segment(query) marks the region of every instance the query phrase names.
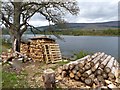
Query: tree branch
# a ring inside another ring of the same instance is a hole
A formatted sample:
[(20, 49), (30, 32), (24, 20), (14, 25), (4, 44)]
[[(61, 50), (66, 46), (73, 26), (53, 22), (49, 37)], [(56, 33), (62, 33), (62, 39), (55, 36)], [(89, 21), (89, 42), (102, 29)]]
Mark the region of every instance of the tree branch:
[(13, 24), (9, 22), (9, 20), (5, 17), (3, 13), (1, 11), (2, 17), (2, 21), (4, 21), (10, 26), (14, 25)]
[(42, 31), (32, 25), (31, 25), (27, 23), (27, 27), (28, 26), (40, 32), (42, 32)]

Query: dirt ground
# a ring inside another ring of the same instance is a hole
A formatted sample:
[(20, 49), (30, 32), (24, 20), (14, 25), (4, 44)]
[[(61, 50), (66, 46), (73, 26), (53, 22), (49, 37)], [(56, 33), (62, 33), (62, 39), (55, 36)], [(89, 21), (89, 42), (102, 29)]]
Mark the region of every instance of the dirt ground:
[(23, 70), (27, 73), (27, 80), (30, 87), (43, 87), (44, 85), (42, 77), (44, 69), (45, 70), (50, 68), (54, 68), (53, 69), (59, 65), (55, 64), (47, 64), (43, 63), (33, 62), (34, 63), (29, 63), (29, 65), (26, 65)]
[(2, 69), (5, 71), (10, 72), (16, 72), (19, 76), (19, 72), (21, 74), (22, 73), (23, 74), (24, 72), (25, 77), (25, 81), (27, 81), (28, 86), (32, 88), (37, 88), (44, 87), (43, 78), (42, 80), (43, 71), (47, 69), (51, 69), (50, 68), (54, 70), (56, 70), (59, 65), (60, 67), (60, 63), (52, 64), (46, 64), (42, 62), (34, 62), (20, 63), (19, 61), (19, 65), (17, 61), (17, 64), (17, 65), (12, 66), (12, 67), (8, 65), (3, 65)]
[[(63, 64), (65, 63), (48, 64), (46, 64), (42, 62), (29, 62), (25, 63), (22, 63), (16, 66), (20, 68), (17, 69), (13, 69), (15, 70), (8, 68), (10, 67), (3, 66), (3, 70), (9, 71), (10, 72), (14, 71), (19, 74), (18, 70), (19, 71), (21, 68), (21, 71), (20, 72), (25, 73), (25, 80), (26, 80), (29, 87), (34, 88), (40, 88), (44, 87), (43, 78), (42, 80), (43, 71), (47, 69), (51, 69), (50, 68), (56, 71), (58, 69), (56, 68)], [(85, 84), (78, 81), (75, 81), (68, 78), (64, 78), (64, 79), (58, 76), (57, 77), (57, 72), (56, 74), (56, 79), (60, 81), (57, 81), (56, 83), (56, 87), (59, 88), (63, 87), (66, 88), (72, 88), (85, 87)], [(120, 69), (119, 71), (119, 82), (120, 80)], [(120, 88), (120, 82), (118, 87)]]

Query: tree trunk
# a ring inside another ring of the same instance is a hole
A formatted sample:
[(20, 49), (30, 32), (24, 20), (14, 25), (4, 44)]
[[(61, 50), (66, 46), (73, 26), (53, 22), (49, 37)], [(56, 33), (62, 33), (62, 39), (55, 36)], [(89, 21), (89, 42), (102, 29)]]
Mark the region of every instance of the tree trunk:
[(16, 35), (16, 51), (20, 52), (20, 49), (21, 37), (20, 35)]
[[(12, 34), (10, 34), (12, 42), (12, 47), (13, 51), (21, 52), (20, 51), (20, 49), (21, 37), (19, 32), (18, 31), (16, 35), (16, 33)], [(16, 41), (15, 42), (15, 40), (16, 40)]]
[[(21, 52), (20, 51), (20, 46), (21, 40), (20, 27), (20, 9), (21, 11), (20, 4), (21, 6), (20, 2), (14, 2), (14, 22), (13, 20), (14, 27), (12, 29), (13, 33), (11, 34), (14, 36), (12, 42), (12, 43), (13, 49), (15, 46), (15, 51)], [(13, 43), (16, 38), (16, 46), (13, 45), (15, 43)]]

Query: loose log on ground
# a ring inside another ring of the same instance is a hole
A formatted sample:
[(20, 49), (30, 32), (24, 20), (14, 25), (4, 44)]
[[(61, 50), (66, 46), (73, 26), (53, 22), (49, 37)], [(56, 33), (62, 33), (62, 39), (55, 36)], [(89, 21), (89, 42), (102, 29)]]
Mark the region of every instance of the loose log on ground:
[(61, 74), (63, 70), (61, 65), (59, 68), (58, 66), (58, 70), (57, 70), (59, 74)]
[(101, 63), (97, 62), (94, 67), (91, 68), (91, 71), (94, 73), (99, 66), (99, 64)]
[(108, 74), (104, 72), (103, 71), (102, 75), (104, 79), (108, 79)]
[(83, 68), (79, 68), (79, 72), (82, 73), (86, 70), (85, 69), (83, 66)]
[(81, 77), (81, 73), (79, 71), (75, 74), (80, 78)]
[(87, 78), (88, 78), (89, 74), (88, 76), (88, 73), (84, 73), (83, 72), (82, 77)]
[(93, 82), (91, 78), (86, 78), (85, 80), (85, 84), (89, 86), (92, 86), (93, 84)]
[(115, 62), (114, 57), (112, 57), (109, 61), (108, 63), (104, 69), (104, 70), (106, 73), (110, 73), (113, 66), (114, 60)]
[(91, 59), (93, 59), (97, 57), (101, 52), (99, 52), (95, 53), (95, 54), (91, 56)]
[(75, 67), (75, 64), (70, 64), (69, 67), (70, 71), (71, 70)]
[(87, 64), (84, 66), (86, 71), (90, 69), (91, 67), (89, 62), (88, 64)]
[(107, 74), (111, 72), (111, 71), (110, 67), (105, 67), (104, 70)]
[(72, 72), (71, 71), (69, 75), (70, 77), (71, 78), (73, 79), (74, 77), (74, 73)]
[(108, 75), (109, 79), (111, 80), (115, 80), (116, 78), (114, 74), (110, 72)]
[(66, 71), (62, 71), (62, 78), (67, 76), (67, 72)]
[[(111, 59), (111, 55), (109, 55), (101, 64), (105, 65), (104, 66), (105, 68), (106, 66), (110, 60)], [(100, 67), (101, 67), (101, 66), (100, 65)]]
[(93, 61), (95, 65), (102, 57), (103, 57), (105, 53), (101, 53), (101, 54), (97, 56), (97, 57), (92, 60), (92, 63)]
[(103, 84), (104, 86), (105, 82), (104, 79), (100, 74), (99, 76), (98, 74), (97, 79), (100, 83), (101, 84)]
[(108, 55), (105, 54), (99, 61), (101, 63), (106, 59)]
[(95, 77), (95, 76), (96, 75), (92, 74), (88, 77), (91, 78), (94, 82)]
[(74, 68), (72, 71), (73, 74), (76, 74), (77, 72), (76, 68), (75, 70)]
[(86, 56), (80, 59), (78, 59), (75, 61), (71, 62), (65, 65), (74, 64), (83, 63), (85, 59), (86, 59), (91, 56), (89, 55)]
[(76, 66), (75, 64), (75, 68), (78, 72), (80, 68), (78, 64)]
[(102, 75), (103, 72), (102, 69), (97, 69), (95, 73), (96, 77), (98, 75)]
[(79, 80), (79, 78), (76, 74), (74, 78), (76, 79), (74, 80)]
[(85, 82), (85, 78), (84, 77), (80, 77), (80, 80), (83, 82)]
[(86, 73), (88, 74), (89, 77), (92, 73), (91, 69), (85, 72)]
[(81, 62), (77, 65), (81, 68), (84, 67), (84, 61), (82, 64)]

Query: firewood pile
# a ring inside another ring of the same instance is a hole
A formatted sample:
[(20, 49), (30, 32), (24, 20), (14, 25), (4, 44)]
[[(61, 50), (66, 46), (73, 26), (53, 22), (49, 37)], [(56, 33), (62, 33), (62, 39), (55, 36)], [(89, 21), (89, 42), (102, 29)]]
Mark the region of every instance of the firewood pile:
[(47, 63), (51, 63), (51, 62), (53, 63), (57, 61), (61, 60), (61, 54), (59, 46), (55, 41), (56, 40), (50, 39), (52, 38), (42, 37), (33, 37), (35, 38), (31, 38), (29, 41), (29, 45), (28, 43), (21, 43), (21, 53), (26, 55), (30, 57), (30, 59), (31, 57), (33, 61), (43, 61)]
[(16, 51), (14, 52), (10, 51), (12, 52), (2, 52), (2, 55), (1, 53), (0, 58), (3, 63), (3, 64), (7, 62), (13, 62), (15, 60), (24, 62), (33, 60), (26, 55), (20, 53)]
[(30, 54), (29, 55), (33, 60), (40, 61), (44, 60), (43, 57), (43, 49), (42, 44), (40, 40), (32, 40), (30, 43), (30, 48), (29, 46)]
[(21, 43), (21, 44), (20, 48), (21, 46), (20, 50), (22, 53), (23, 54), (29, 55), (29, 50), (28, 52), (29, 46), (27, 43)]
[(81, 59), (79, 59), (75, 61), (69, 63), (59, 67), (57, 71), (59, 75), (57, 75), (62, 77), (60, 78), (64, 78), (63, 79), (67, 77), (67, 78), (77, 81), (79, 81), (92, 88), (101, 87), (103, 86), (115, 88), (117, 87), (116, 85), (118, 82), (118, 76), (119, 64), (115, 58), (110, 55), (108, 55), (103, 52), (101, 53), (102, 52), (98, 52), (92, 55), (89, 55)]

